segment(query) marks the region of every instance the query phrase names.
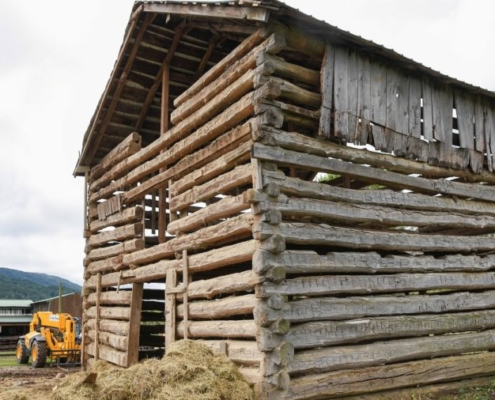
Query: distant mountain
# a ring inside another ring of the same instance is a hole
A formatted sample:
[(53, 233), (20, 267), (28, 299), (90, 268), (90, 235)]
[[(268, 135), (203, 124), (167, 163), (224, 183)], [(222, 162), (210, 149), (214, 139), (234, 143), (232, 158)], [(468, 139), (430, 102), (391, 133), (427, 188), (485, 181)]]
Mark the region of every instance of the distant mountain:
[(30, 273), (12, 269), (4, 268), (0, 268), (0, 299), (28, 299), (36, 301), (58, 296), (59, 294), (59, 283), (61, 283), (63, 294), (75, 292), (81, 293), (81, 286), (62, 278), (56, 276), (39, 273)]

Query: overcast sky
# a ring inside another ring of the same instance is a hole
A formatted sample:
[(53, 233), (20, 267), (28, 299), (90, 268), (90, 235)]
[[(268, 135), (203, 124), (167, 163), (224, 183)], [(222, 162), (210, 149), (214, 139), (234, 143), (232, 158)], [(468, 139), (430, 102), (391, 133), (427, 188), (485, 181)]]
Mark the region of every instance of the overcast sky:
[[(82, 285), (83, 233), (83, 180), (72, 176), (83, 136), (113, 67), (134, 0), (90, 0), (78, 1), (0, 0), (0, 267), (54, 274)], [(288, 4), (333, 25), (383, 45), (447, 75), (490, 90), (495, 91), (495, 0), (419, 0), (409, 1), (387, 0), (290, 0)]]

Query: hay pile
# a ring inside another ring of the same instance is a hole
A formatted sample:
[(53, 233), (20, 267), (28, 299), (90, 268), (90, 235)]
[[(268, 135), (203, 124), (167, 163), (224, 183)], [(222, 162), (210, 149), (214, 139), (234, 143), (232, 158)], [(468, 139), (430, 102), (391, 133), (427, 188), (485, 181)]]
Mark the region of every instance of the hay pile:
[[(62, 381), (50, 394), (48, 398), (58, 400), (72, 399), (77, 400), (147, 400), (169, 399), (178, 400), (252, 400), (254, 396), (252, 390), (238, 371), (236, 366), (224, 355), (214, 354), (209, 348), (197, 341), (184, 340), (177, 342), (170, 346), (166, 356), (161, 359), (150, 359), (126, 369), (115, 368), (102, 361), (97, 362), (89, 372), (96, 372), (97, 376), (95, 383), (82, 383), (88, 372), (83, 372), (71, 375)], [(17, 395), (14, 399), (23, 399)]]

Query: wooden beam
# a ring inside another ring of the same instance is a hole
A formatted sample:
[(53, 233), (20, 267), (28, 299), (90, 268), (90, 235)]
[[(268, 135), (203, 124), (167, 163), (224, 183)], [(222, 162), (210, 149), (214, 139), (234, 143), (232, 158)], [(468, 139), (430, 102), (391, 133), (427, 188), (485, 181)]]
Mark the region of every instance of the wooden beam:
[(168, 270), (166, 274), (165, 305), (165, 344), (167, 349), (171, 344), (175, 342), (176, 336), (176, 295), (170, 292), (174, 290), (177, 284), (177, 270)]
[(128, 340), (128, 346), (126, 350), (127, 356), (128, 367), (138, 362), (139, 360), (140, 331), (143, 292), (143, 283), (134, 283), (132, 286), (132, 290), (129, 320), (129, 332), (127, 336)]

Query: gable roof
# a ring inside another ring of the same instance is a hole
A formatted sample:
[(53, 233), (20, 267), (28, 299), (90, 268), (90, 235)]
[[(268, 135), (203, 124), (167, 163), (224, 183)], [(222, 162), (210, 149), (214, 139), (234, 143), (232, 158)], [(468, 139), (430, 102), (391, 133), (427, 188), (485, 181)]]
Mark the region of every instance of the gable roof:
[(154, 1), (150, 2), (136, 1), (133, 7), (118, 57), (111, 75), (84, 136), (81, 152), (74, 173), (81, 176), (89, 166), (94, 165), (134, 130), (140, 133), (144, 147), (152, 142), (160, 135), (161, 74), (163, 62), (167, 62), (170, 67), (170, 95), (169, 104), (213, 65), (227, 55), (243, 40), (265, 25), (279, 22), (293, 29), (299, 29), (314, 37), (305, 51), (313, 53), (314, 57), (303, 61), (310, 67), (317, 68), (318, 54), (322, 56), (325, 41), (329, 41), (335, 44), (350, 47), (417, 74), (424, 75), (440, 83), (495, 99), (495, 93), (449, 77), (382, 46), (317, 19), (276, 0), (231, 0), (214, 2)]
[(32, 303), (32, 300), (12, 300), (9, 299), (5, 300), (0, 300), (0, 309), (3, 308), (30, 308)]

